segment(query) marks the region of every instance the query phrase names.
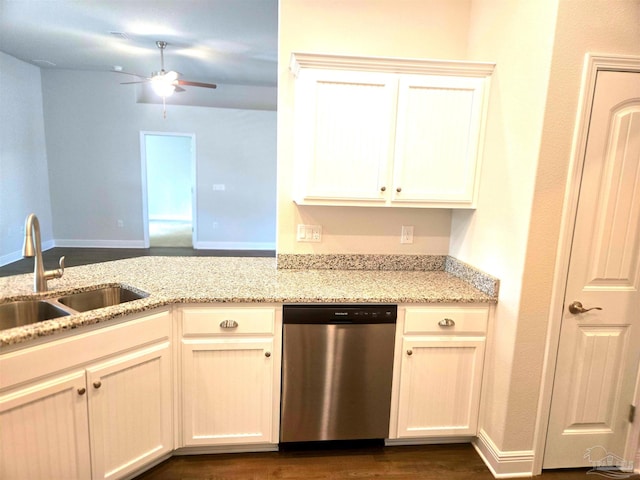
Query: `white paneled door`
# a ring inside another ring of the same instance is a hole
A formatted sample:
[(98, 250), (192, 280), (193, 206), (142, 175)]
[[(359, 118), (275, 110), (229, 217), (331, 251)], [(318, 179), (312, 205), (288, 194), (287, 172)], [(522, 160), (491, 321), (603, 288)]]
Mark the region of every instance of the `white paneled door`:
[(550, 416), (543, 468), (598, 466), (600, 461), (628, 467), (633, 455), (625, 450), (631, 425), (629, 416), (640, 358), (640, 73), (599, 71), (597, 75), (569, 268)]

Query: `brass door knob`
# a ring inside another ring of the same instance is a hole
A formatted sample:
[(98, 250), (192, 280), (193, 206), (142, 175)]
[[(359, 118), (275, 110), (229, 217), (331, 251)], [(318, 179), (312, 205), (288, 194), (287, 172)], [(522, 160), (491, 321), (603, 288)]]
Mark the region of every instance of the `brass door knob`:
[(587, 312), (591, 310), (602, 310), (602, 308), (600, 307), (584, 308), (581, 302), (577, 301), (573, 301), (569, 306), (568, 309), (570, 313), (574, 314), (578, 314)]

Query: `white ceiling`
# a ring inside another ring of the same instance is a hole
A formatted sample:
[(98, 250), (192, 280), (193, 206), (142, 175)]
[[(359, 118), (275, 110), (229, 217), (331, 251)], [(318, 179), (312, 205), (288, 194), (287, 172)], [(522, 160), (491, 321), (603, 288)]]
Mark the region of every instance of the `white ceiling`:
[[(161, 40), (169, 42), (165, 53), (165, 69), (179, 71), (186, 80), (225, 84), (276, 86), (277, 72), (277, 29), (278, 9), (277, 0), (0, 0), (0, 51), (43, 68), (108, 71), (119, 65), (125, 71), (147, 76), (160, 69), (160, 53), (154, 42)], [(136, 78), (123, 76), (125, 82)], [(122, 32), (124, 37), (109, 32)]]

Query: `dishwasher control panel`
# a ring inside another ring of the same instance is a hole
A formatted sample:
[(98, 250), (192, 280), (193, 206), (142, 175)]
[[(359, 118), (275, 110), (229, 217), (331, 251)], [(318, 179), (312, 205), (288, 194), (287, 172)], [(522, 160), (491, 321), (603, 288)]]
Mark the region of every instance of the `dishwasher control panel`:
[(359, 305), (349, 304), (345, 305), (339, 304), (316, 304), (312, 305), (284, 305), (283, 310), (283, 323), (391, 323), (395, 323), (397, 318), (397, 305)]

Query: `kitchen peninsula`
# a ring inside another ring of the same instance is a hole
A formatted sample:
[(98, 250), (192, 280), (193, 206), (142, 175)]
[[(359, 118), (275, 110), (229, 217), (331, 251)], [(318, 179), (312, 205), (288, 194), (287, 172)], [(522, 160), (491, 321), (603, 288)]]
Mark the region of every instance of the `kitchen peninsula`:
[(7, 330), (0, 331), (0, 348), (74, 328), (102, 322), (125, 315), (144, 311), (170, 304), (199, 303), (409, 303), (493, 303), (497, 302), (498, 280), (448, 256), (412, 255), (281, 255), (277, 258), (203, 257), (141, 257), (68, 268), (62, 278), (50, 282), (48, 293), (32, 294), (33, 273), (0, 278), (0, 303), (27, 298), (46, 298), (60, 294), (81, 291), (97, 285), (120, 284), (132, 286), (150, 294), (147, 298), (116, 306)]
[[(62, 278), (49, 281), (49, 292), (32, 294), (33, 273), (0, 278), (0, 304), (36, 298), (54, 302), (63, 296), (115, 285), (149, 295), (143, 298), (0, 331), (0, 403), (2, 476), (38, 478), (41, 472), (60, 478), (129, 478), (176, 453), (185, 454), (278, 450), (280, 441), (281, 393), (284, 310), (291, 304), (394, 304), (398, 314), (392, 333), (393, 356), (385, 366), (393, 377), (386, 439), (387, 444), (470, 442), (477, 435), (485, 356), (499, 281), (449, 256), (411, 255), (281, 255), (276, 258), (190, 257), (142, 257), (68, 268)], [(355, 359), (366, 351), (355, 349)]]

